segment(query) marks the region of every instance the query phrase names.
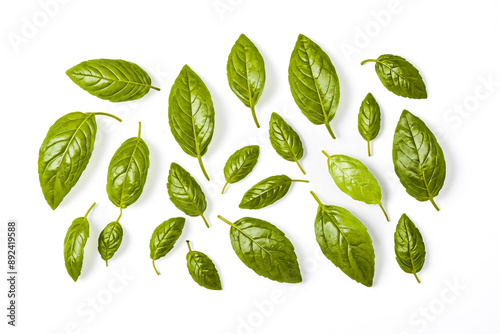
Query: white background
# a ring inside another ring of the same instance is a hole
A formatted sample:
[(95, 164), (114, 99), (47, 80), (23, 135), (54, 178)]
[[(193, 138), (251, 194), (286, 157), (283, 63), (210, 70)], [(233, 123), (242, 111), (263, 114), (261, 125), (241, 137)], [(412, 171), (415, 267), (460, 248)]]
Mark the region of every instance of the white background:
[[(0, 164), (1, 185), (2, 269), (5, 262), (5, 224), (9, 218), (19, 221), (19, 264), (18, 327), (14, 330), (5, 324), (6, 282), (0, 283), (2, 332), (15, 333), (122, 333), (126, 332), (233, 333), (491, 333), (499, 328), (499, 233), (498, 154), (499, 52), (498, 45), (500, 4), (492, 1), (273, 1), (255, 0), (127, 1), (61, 1), (48, 18), (38, 0), (2, 1), (0, 8), (2, 64), (0, 92), (2, 160)], [(37, 166), (38, 149), (49, 127), (57, 118), (71, 111), (110, 112), (124, 119), (121, 123), (98, 116), (99, 131), (93, 156), (81, 179), (57, 210), (52, 211), (44, 200), (38, 183)], [(404, 107), (423, 119), (438, 137), (447, 161), (447, 178), (437, 201), (442, 211), (437, 213), (429, 202), (418, 202), (407, 194), (393, 172), (391, 155), (393, 131)], [(289, 58), (299, 32), (313, 39), (330, 55), (341, 81), (341, 102), (332, 126), (338, 139), (333, 142), (324, 127), (311, 124), (294, 104), (286, 78)], [(366, 224), (373, 239), (376, 256), (374, 286), (370, 289), (351, 280), (321, 255), (312, 229), (317, 205), (308, 192), (314, 189), (324, 203), (344, 206)], [(169, 88), (183, 65), (187, 63), (200, 75), (211, 91), (216, 111), (215, 133), (204, 162), (213, 181), (205, 182), (196, 160), (184, 154), (171, 135), (167, 118)], [(151, 166), (142, 198), (125, 211), (121, 221), (125, 231), (124, 242), (107, 269), (96, 251), (96, 240), (102, 228), (117, 217), (118, 209), (109, 202), (105, 189), (107, 166), (115, 150), (126, 139), (136, 135), (138, 121), (143, 121), (143, 136), (151, 150)], [(219, 213), (233, 222), (246, 215), (268, 220), (283, 230), (295, 246), (304, 280), (300, 285), (280, 284), (256, 275), (241, 263), (230, 246), (228, 226), (216, 218)], [(117, 58), (133, 61), (146, 69), (161, 92), (152, 91), (140, 101), (116, 104), (93, 97), (72, 83), (64, 71), (81, 61), (97, 58)], [(169, 201), (166, 186), (170, 162), (180, 163), (199, 181), (207, 196), (210, 229), (206, 229), (201, 219), (188, 217), (184, 232), (173, 251), (157, 263), (161, 276), (154, 273), (149, 256), (149, 239), (154, 228), (167, 218), (184, 215)], [(306, 148), (303, 162), (310, 184), (294, 183), (287, 197), (260, 211), (239, 210), (237, 205), (246, 189), (266, 176), (284, 173), (295, 178), (303, 177), (295, 164), (281, 159), (268, 143), (267, 126), (271, 112), (279, 112), (300, 134)], [(228, 88), (225, 67), (232, 44), (244, 32), (259, 48), (266, 62), (267, 82), (256, 111), (263, 127), (257, 131), (250, 113)], [(386, 222), (379, 208), (352, 200), (335, 186), (329, 175), (322, 148), (331, 154), (344, 153), (364, 161), (382, 184), (384, 202), (392, 221)], [(420, 69), (427, 86), (428, 100), (409, 100), (387, 92), (376, 76), (373, 64), (359, 66), (360, 61), (387, 53), (402, 55)], [(396, 222), (405, 211), (421, 230), (428, 251), (419, 286), (412, 275), (402, 272), (394, 258), (393, 237)], [(75, 284), (65, 271), (62, 249), (65, 232), (74, 218), (82, 216), (94, 200), (98, 203), (90, 215), (91, 236), (86, 248), (82, 276)], [(261, 145), (261, 156), (255, 170), (242, 182), (229, 186), (225, 195), (218, 195), (223, 184), (222, 168), (228, 156), (247, 143)], [(192, 281), (185, 266), (186, 240), (213, 259), (221, 275), (224, 291), (208, 291)], [(373, 144), (374, 157), (367, 158), (366, 145), (357, 131), (357, 112), (362, 99), (371, 90), (382, 108), (382, 130)], [(37, 31), (26, 31), (27, 21), (38, 25)], [(376, 13), (389, 13), (377, 24)], [(124, 282), (115, 280), (125, 272)]]

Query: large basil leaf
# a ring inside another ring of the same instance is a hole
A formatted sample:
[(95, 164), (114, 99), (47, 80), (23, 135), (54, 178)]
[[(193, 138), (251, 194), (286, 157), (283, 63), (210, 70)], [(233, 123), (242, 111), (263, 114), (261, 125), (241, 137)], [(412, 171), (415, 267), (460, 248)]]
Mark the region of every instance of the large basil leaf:
[(177, 218), (172, 218), (164, 222), (155, 228), (150, 241), (150, 254), (155, 272), (159, 275), (157, 268), (156, 270), (155, 260), (157, 260), (164, 256), (171, 251), (182, 232), (185, 224), (185, 218), (181, 217), (175, 217)]
[(170, 199), (175, 206), (186, 214), (194, 217), (201, 216), (207, 227), (209, 227), (208, 223), (204, 216), (207, 204), (204, 194), (200, 186), (192, 176), (186, 170), (176, 163), (171, 163), (168, 178), (167, 188)]
[(189, 66), (185, 65), (176, 79), (171, 89), (168, 109), (170, 129), (175, 139), (184, 152), (193, 157), (197, 157), (203, 173), (208, 180), (210, 180), (208, 175), (205, 169), (201, 158), (206, 152), (211, 141), (213, 135), (215, 119), (215, 114), (210, 92), (202, 80)]
[(300, 164), (299, 161), (303, 156), (303, 147), (302, 142), (299, 136), (290, 125), (287, 124), (281, 116), (274, 112), (273, 111), (269, 125), (269, 134), (271, 143), (276, 152), (287, 161), (296, 162), (299, 168), (304, 175), (305, 173)]
[(257, 48), (250, 39), (249, 39), (242, 33), (235, 43), (230, 52), (227, 64), (227, 76), (230, 88), (243, 103), (247, 107), (251, 109), (252, 115), (255, 123), (258, 128), (260, 127), (255, 112), (255, 107), (263, 91), (266, 77), (264, 59)]
[(102, 259), (106, 261), (106, 266), (108, 266), (108, 260), (112, 258), (120, 246), (123, 238), (123, 230), (121, 225), (117, 220), (108, 224), (101, 232), (98, 239), (98, 250), (100, 254)]
[(363, 163), (356, 159), (345, 155), (335, 155), (329, 156), (324, 150), (323, 152), (328, 158), (328, 166), (329, 172), (334, 181), (341, 191), (345, 193), (355, 200), (361, 201), (370, 204), (377, 204), (382, 210), (388, 222), (389, 218), (382, 204), (382, 196), (381, 189), (378, 182), (374, 176)]
[(84, 217), (80, 217), (74, 220), (68, 229), (64, 242), (64, 252), (65, 266), (69, 275), (76, 282), (80, 275), (82, 270), (84, 254), (84, 248), (89, 237), (89, 223), (87, 217), (89, 213), (95, 205), (97, 203), (93, 203), (86, 213)]
[(250, 188), (244, 195), (239, 205), (239, 208), (246, 209), (260, 209), (272, 204), (286, 195), (290, 187), (292, 182), (309, 182), (306, 180), (293, 180), (285, 175), (275, 175), (267, 178), (259, 182)]
[(139, 99), (148, 93), (151, 88), (159, 91), (160, 89), (151, 85), (151, 79), (147, 73), (140, 67), (134, 63), (122, 60), (104, 59), (96, 59), (83, 62), (69, 69), (66, 73), (73, 82), (89, 93), (99, 98), (115, 102), (121, 102)]
[(253, 169), (257, 163), (259, 157), (260, 149), (258, 145), (250, 145), (242, 148), (233, 153), (228, 159), (224, 167), (224, 174), (226, 182), (222, 190), (223, 194), (227, 185), (235, 183), (245, 178)]
[(412, 273), (415, 277), (418, 283), (420, 283), (417, 273), (421, 270), (424, 264), (426, 252), (425, 247), (421, 233), (411, 220), (410, 220), (406, 214), (403, 214), (398, 222), (394, 236), (396, 259), (401, 269), (407, 273)]
[(193, 280), (201, 286), (213, 290), (222, 290), (222, 286), (218, 272), (212, 260), (208, 256), (201, 252), (197, 251), (192, 251), (189, 241), (187, 241), (189, 251), (186, 256), (188, 270)]
[(39, 150), (38, 167), (38, 171), (41, 188), (45, 198), (50, 207), (54, 210), (57, 208), (64, 198), (76, 184), (84, 171), (89, 161), (93, 151), (97, 127), (95, 115), (103, 115), (115, 118), (121, 122), (121, 120), (115, 116), (104, 113), (92, 113), (72, 112), (58, 119), (50, 128)]
[(358, 119), (358, 130), (360, 134), (367, 142), (368, 152), (368, 156), (371, 156), (370, 143), (378, 134), (380, 130), (381, 115), (380, 108), (377, 102), (371, 93), (368, 93), (362, 103), (359, 110)]
[(335, 69), (329, 57), (318, 45), (302, 34), (299, 35), (294, 49), (291, 56), (288, 72), (288, 77), (292, 95), (296, 103), (303, 113), (312, 123), (317, 125), (324, 124), (334, 140), (336, 138), (329, 124), (334, 117), (339, 103), (340, 91), (339, 80)]
[(141, 124), (139, 121), (139, 129), (137, 137), (130, 138), (123, 143), (117, 150), (111, 160), (108, 169), (106, 190), (109, 198), (113, 204), (122, 209), (129, 206), (138, 200), (143, 191), (147, 176), (150, 163), (149, 158), (149, 150), (147, 145), (141, 137)]
[(365, 226), (353, 215), (347, 210), (341, 207), (330, 205), (324, 205), (315, 194), (311, 190), (311, 193), (319, 204), (315, 221), (315, 229), (316, 239), (324, 255), (336, 266), (352, 279), (366, 286), (371, 287), (373, 282), (375, 266), (375, 256), (371, 238)]
[(425, 201), (430, 200), (434, 207), (439, 211), (439, 209), (434, 200), (443, 186), (446, 174), (446, 165), (443, 152), (436, 138), (421, 119), (415, 116), (408, 111), (404, 110), (396, 127), (393, 144), (393, 160), (395, 171), (402, 184), (406, 189), (407, 193), (419, 201)]
[(375, 62), (375, 70), (380, 80), (388, 90), (399, 96), (416, 99), (427, 99), (427, 93), (425, 84), (418, 70), (410, 63), (402, 57), (388, 54), (379, 56), (378, 59), (368, 59), (362, 62), (361, 66), (367, 62)]
[(254, 218), (245, 217), (233, 223), (220, 216), (217, 216), (222, 220), (231, 226), (230, 233), (231, 242), (233, 249), (242, 262), (256, 273), (261, 276), (280, 282), (291, 283), (300, 283), (302, 279), (299, 267), (293, 245), (283, 232), (269, 222)]

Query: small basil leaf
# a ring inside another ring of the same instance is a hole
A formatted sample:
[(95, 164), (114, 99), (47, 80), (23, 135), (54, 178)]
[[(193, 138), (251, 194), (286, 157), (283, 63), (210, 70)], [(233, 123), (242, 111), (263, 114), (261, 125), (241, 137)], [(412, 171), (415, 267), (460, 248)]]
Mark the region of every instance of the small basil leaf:
[(100, 254), (102, 259), (106, 261), (106, 266), (108, 266), (108, 260), (112, 258), (120, 246), (123, 238), (123, 230), (121, 225), (117, 220), (108, 224), (101, 232), (98, 239), (98, 250)]
[(186, 170), (176, 163), (172, 163), (170, 167), (168, 178), (167, 188), (170, 199), (175, 206), (186, 214), (193, 217), (201, 216), (208, 229), (209, 225), (204, 216), (207, 204), (204, 194), (200, 186), (192, 176)]
[(230, 88), (243, 103), (247, 107), (251, 109), (252, 115), (255, 123), (258, 128), (260, 127), (255, 113), (255, 107), (263, 91), (266, 77), (264, 59), (257, 48), (250, 39), (249, 39), (242, 33), (235, 43), (230, 52), (227, 64), (227, 76)]
[(303, 156), (303, 147), (302, 142), (299, 136), (290, 125), (287, 124), (281, 116), (274, 112), (273, 111), (269, 125), (269, 134), (271, 143), (276, 152), (287, 161), (296, 162), (299, 168), (304, 175), (305, 173), (300, 164), (299, 161)]
[(324, 150), (323, 152), (328, 158), (328, 163), (329, 173), (340, 190), (348, 195), (355, 200), (361, 201), (370, 204), (377, 204), (382, 210), (388, 222), (389, 218), (382, 204), (382, 196), (381, 189), (378, 182), (374, 176), (363, 163), (356, 159), (345, 155), (335, 155), (329, 156)]
[(370, 143), (378, 134), (380, 130), (381, 115), (380, 108), (377, 102), (371, 93), (368, 93), (362, 103), (359, 110), (358, 119), (358, 130), (360, 134), (367, 142), (368, 152), (368, 156), (371, 156)]
[(399, 96), (416, 99), (427, 99), (427, 93), (425, 84), (418, 70), (413, 65), (403, 58), (395, 55), (386, 54), (379, 57), (376, 59), (369, 59), (362, 62), (361, 66), (367, 62), (375, 62), (375, 70), (380, 80), (387, 89), (393, 93)]
[(222, 290), (222, 286), (218, 272), (212, 260), (208, 256), (201, 252), (197, 251), (192, 251), (188, 240), (187, 242), (189, 250), (186, 256), (188, 270), (193, 280), (201, 286), (211, 290)]
[(421, 233), (411, 220), (410, 220), (406, 214), (403, 214), (398, 222), (394, 236), (396, 259), (401, 269), (407, 273), (412, 273), (415, 277), (418, 283), (421, 283), (416, 273), (420, 272), (424, 264), (426, 252), (425, 247)]
[(159, 273), (155, 265), (155, 260), (157, 260), (164, 256), (171, 251), (175, 243), (178, 239), (182, 233), (184, 226), (185, 222), (185, 218), (181, 217), (172, 218), (164, 222), (155, 228), (150, 241), (150, 256), (152, 260), (155, 271), (159, 276)]
[(329, 124), (334, 117), (339, 103), (340, 91), (339, 80), (335, 69), (328, 55), (315, 43), (304, 35), (299, 35), (294, 49), (291, 56), (288, 72), (289, 83), (292, 95), (297, 105), (305, 116), (314, 124), (319, 125), (323, 123), (334, 140), (336, 138)]
[(323, 253), (330, 261), (352, 279), (366, 286), (371, 287), (373, 283), (374, 272), (375, 268), (375, 256), (371, 238), (366, 228), (361, 221), (360, 221), (346, 209), (336, 206), (323, 204), (311, 190), (311, 193), (319, 204), (315, 221), (315, 227), (316, 239)]
[(250, 145), (242, 148), (233, 153), (228, 159), (224, 167), (224, 174), (226, 182), (222, 190), (223, 194), (227, 185), (235, 183), (245, 178), (253, 169), (257, 163), (259, 157), (260, 149), (258, 145)]
[(201, 157), (205, 154), (212, 139), (214, 129), (215, 115), (212, 99), (209, 90), (201, 79), (189, 66), (185, 65), (176, 79), (171, 89), (169, 100), (168, 114), (170, 127), (173, 136), (184, 152), (193, 157), (197, 157), (201, 168), (207, 180), (210, 180), (205, 170)]
[(439, 211), (434, 199), (439, 193), (444, 183), (446, 174), (446, 164), (443, 152), (436, 138), (421, 119), (415, 116), (408, 111), (404, 110), (396, 127), (393, 144), (393, 160), (395, 171), (402, 184), (406, 189), (407, 193), (419, 201), (425, 201), (430, 200), (434, 207)]
[(246, 217), (239, 220), (233, 224), (219, 215), (218, 217), (231, 226), (230, 233), (231, 244), (236, 254), (245, 265), (257, 274), (278, 282), (293, 283), (300, 283), (302, 279), (299, 266), (293, 245), (283, 232), (269, 222), (254, 218)]
[(89, 93), (99, 98), (115, 102), (121, 102), (139, 99), (148, 93), (151, 88), (159, 91), (160, 89), (152, 86), (150, 77), (143, 69), (134, 63), (122, 60), (104, 59), (96, 59), (83, 62), (69, 69), (66, 73), (73, 82)]

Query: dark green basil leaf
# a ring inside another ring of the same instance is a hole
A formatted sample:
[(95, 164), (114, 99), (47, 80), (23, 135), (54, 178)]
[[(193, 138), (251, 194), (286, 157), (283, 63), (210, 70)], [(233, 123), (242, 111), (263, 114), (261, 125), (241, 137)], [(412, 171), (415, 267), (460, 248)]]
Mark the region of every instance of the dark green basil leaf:
[(175, 139), (185, 153), (193, 157), (197, 157), (201, 168), (207, 180), (210, 180), (205, 170), (201, 157), (205, 154), (212, 139), (214, 129), (215, 115), (213, 104), (209, 90), (201, 79), (189, 66), (185, 65), (176, 79), (171, 89), (168, 109), (170, 129)]
[(368, 93), (362, 103), (359, 111), (358, 118), (358, 130), (360, 134), (367, 142), (368, 152), (368, 156), (372, 155), (371, 154), (370, 147), (370, 141), (376, 138), (380, 130), (381, 115), (380, 108), (377, 102), (371, 93)]
[(259, 275), (279, 282), (292, 283), (300, 283), (302, 279), (299, 267), (293, 245), (283, 232), (269, 222), (254, 218), (245, 217), (233, 223), (220, 216), (217, 217), (231, 226), (230, 233), (231, 244), (236, 254), (245, 265)]
[(252, 41), (242, 33), (231, 50), (227, 64), (227, 76), (230, 88), (243, 103), (247, 107), (251, 109), (252, 115), (256, 126), (260, 128), (255, 112), (255, 107), (263, 91), (266, 77), (265, 72), (265, 66), (263, 58), (259, 51)]
[(84, 217), (80, 217), (74, 220), (68, 229), (64, 242), (64, 252), (65, 266), (69, 275), (76, 282), (80, 275), (83, 264), (84, 252), (84, 248), (89, 237), (89, 223), (87, 217), (89, 213), (95, 205), (97, 203), (93, 203), (91, 207), (88, 210)]
[(108, 224), (102, 231), (99, 236), (98, 241), (98, 250), (100, 254), (102, 259), (106, 261), (106, 266), (108, 266), (108, 260), (112, 258), (120, 246), (123, 238), (123, 230), (121, 225), (117, 220)]
[(306, 180), (293, 180), (285, 175), (275, 175), (267, 178), (259, 182), (250, 188), (244, 195), (239, 205), (239, 208), (246, 209), (260, 209), (272, 204), (286, 195), (290, 187), (292, 182), (309, 182)]
[(415, 116), (405, 109), (401, 116), (395, 131), (393, 146), (393, 160), (395, 171), (402, 184), (406, 189), (407, 193), (419, 201), (425, 201), (430, 200), (434, 207), (439, 211), (439, 209), (434, 200), (443, 186), (446, 174), (446, 165), (443, 152), (436, 138), (421, 119)]
[(224, 170), (224, 174), (226, 182), (222, 190), (223, 194), (227, 185), (235, 183), (245, 178), (253, 169), (257, 163), (259, 157), (260, 149), (258, 145), (250, 145), (242, 148), (233, 153), (228, 159), (225, 165)]
[(406, 214), (403, 214), (398, 222), (394, 236), (396, 259), (401, 269), (407, 273), (412, 273), (415, 277), (418, 283), (420, 283), (417, 273), (421, 270), (424, 264), (426, 252), (425, 247), (421, 233), (411, 220), (410, 220)]
[(213, 290), (222, 290), (222, 286), (218, 272), (212, 260), (208, 256), (201, 252), (197, 251), (192, 251), (188, 240), (187, 242), (189, 250), (186, 256), (188, 270), (193, 280), (201, 286)]
[(287, 124), (281, 116), (274, 112), (273, 111), (269, 125), (269, 132), (271, 144), (278, 154), (287, 161), (296, 162), (299, 168), (304, 175), (305, 173), (300, 164), (299, 161), (303, 156), (303, 147), (302, 142), (299, 136), (292, 127)]
[(64, 198), (76, 184), (84, 171), (89, 161), (93, 151), (97, 127), (95, 115), (103, 115), (115, 118), (121, 122), (121, 120), (115, 116), (104, 113), (92, 113), (72, 112), (58, 119), (50, 128), (39, 150), (38, 167), (39, 178), (42, 191), (47, 202), (54, 211), (57, 208)]
[(208, 223), (204, 216), (207, 204), (204, 194), (200, 186), (192, 176), (186, 170), (176, 163), (171, 163), (168, 178), (167, 188), (170, 199), (175, 206), (186, 214), (193, 217), (201, 216), (207, 227), (209, 227)]
[(301, 34), (298, 38), (294, 49), (291, 56), (288, 74), (289, 83), (292, 95), (296, 103), (303, 113), (312, 123), (317, 125), (324, 124), (334, 140), (336, 138), (329, 124), (334, 117), (339, 103), (340, 91), (339, 80), (335, 69), (329, 57), (318, 45), (308, 38)]
[(155, 271), (159, 276), (159, 273), (155, 265), (155, 261), (163, 257), (172, 250), (176, 241), (177, 241), (181, 234), (183, 230), (185, 222), (185, 218), (181, 217), (175, 217), (177, 218), (172, 218), (164, 222), (155, 228), (150, 241), (150, 255)]
[(373, 283), (374, 272), (375, 268), (375, 256), (371, 238), (365, 226), (353, 215), (347, 210), (341, 207), (330, 205), (324, 205), (315, 194), (311, 190), (311, 193), (319, 204), (315, 224), (316, 239), (324, 255), (336, 266), (352, 279), (366, 286), (371, 287)]
[(108, 169), (106, 190), (110, 201), (119, 208), (123, 209), (129, 206), (138, 200), (143, 191), (147, 176), (150, 163), (149, 158), (149, 150), (147, 145), (141, 137), (141, 124), (139, 121), (139, 129), (137, 137), (130, 138), (123, 143), (117, 150), (111, 160)]
[(151, 88), (159, 91), (160, 89), (152, 86), (150, 77), (143, 69), (134, 63), (122, 60), (104, 59), (96, 59), (83, 62), (69, 69), (66, 73), (73, 82), (89, 93), (99, 98), (115, 102), (121, 102), (139, 99), (148, 93)]
[(388, 54), (379, 56), (378, 59), (368, 59), (362, 62), (361, 66), (367, 62), (375, 62), (375, 70), (380, 80), (388, 90), (399, 96), (416, 99), (427, 99), (427, 93), (425, 84), (418, 70), (410, 63), (402, 57)]
[(335, 155), (329, 156), (324, 150), (323, 152), (328, 158), (328, 164), (329, 172), (334, 181), (341, 191), (345, 193), (355, 200), (361, 201), (370, 204), (377, 204), (382, 210), (388, 222), (389, 218), (382, 204), (382, 196), (381, 189), (378, 182), (374, 176), (363, 163), (356, 159), (345, 155)]

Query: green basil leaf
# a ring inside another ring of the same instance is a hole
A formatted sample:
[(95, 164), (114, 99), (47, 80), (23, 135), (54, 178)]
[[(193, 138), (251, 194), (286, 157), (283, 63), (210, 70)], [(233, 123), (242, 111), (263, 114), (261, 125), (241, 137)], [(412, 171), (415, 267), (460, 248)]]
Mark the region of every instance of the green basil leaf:
[(88, 210), (84, 217), (80, 217), (74, 220), (68, 229), (64, 242), (64, 252), (65, 266), (69, 275), (76, 282), (80, 275), (82, 270), (84, 255), (84, 248), (89, 237), (89, 223), (87, 217), (89, 213), (95, 205), (97, 203), (93, 203), (91, 207)]
[(155, 265), (155, 260), (157, 260), (164, 256), (171, 251), (174, 245), (182, 233), (185, 223), (185, 218), (181, 217), (175, 217), (177, 218), (172, 218), (164, 222), (155, 228), (150, 241), (150, 255), (155, 271), (159, 276), (159, 273)]
[(242, 148), (233, 153), (228, 159), (224, 167), (224, 174), (226, 182), (222, 190), (223, 194), (227, 185), (235, 183), (245, 178), (253, 169), (257, 163), (260, 153), (260, 149), (258, 145), (250, 145)]
[(430, 200), (434, 207), (439, 211), (434, 199), (439, 193), (444, 183), (446, 174), (446, 165), (443, 152), (436, 138), (421, 119), (415, 116), (408, 111), (404, 110), (396, 127), (393, 144), (393, 160), (395, 171), (402, 184), (406, 189), (407, 193), (419, 201), (425, 201)]
[(293, 245), (283, 232), (269, 222), (254, 218), (246, 217), (240, 219), (233, 224), (221, 216), (217, 216), (222, 220), (231, 226), (230, 233), (231, 244), (236, 254), (245, 265), (251, 269), (257, 274), (278, 282), (293, 283), (300, 283), (302, 279), (299, 266)]
[(377, 204), (382, 210), (388, 222), (389, 218), (382, 204), (382, 196), (381, 189), (378, 182), (374, 176), (363, 163), (356, 159), (345, 155), (335, 155), (329, 156), (324, 150), (323, 152), (328, 158), (328, 163), (329, 173), (340, 190), (348, 195), (355, 200), (361, 201), (370, 204)]
[(193, 217), (201, 216), (208, 229), (209, 225), (204, 216), (207, 204), (204, 194), (200, 186), (192, 176), (186, 170), (176, 163), (171, 163), (168, 178), (167, 188), (170, 199), (175, 206), (186, 214)]
[(334, 117), (339, 103), (340, 91), (339, 80), (335, 69), (328, 55), (315, 43), (304, 35), (299, 35), (294, 49), (291, 56), (288, 72), (288, 77), (292, 95), (297, 105), (305, 116), (314, 124), (319, 125), (323, 123), (334, 140), (336, 138), (329, 124)]
[(315, 194), (311, 190), (311, 193), (319, 204), (315, 221), (315, 229), (316, 239), (323, 253), (331, 262), (345, 273), (350, 278), (366, 286), (371, 287), (373, 283), (374, 272), (375, 268), (375, 256), (371, 238), (365, 226), (353, 215), (347, 210), (341, 207), (330, 205), (324, 205)]
[(151, 88), (159, 91), (160, 89), (151, 85), (151, 79), (147, 73), (140, 67), (134, 63), (122, 60), (104, 59), (95, 59), (93, 60), (85, 61), (69, 69), (66, 73), (73, 82), (89, 93), (99, 98), (115, 102), (121, 102), (139, 99), (148, 93)]
[(112, 258), (120, 246), (123, 238), (123, 230), (121, 225), (117, 220), (108, 224), (102, 231), (99, 236), (98, 241), (98, 250), (100, 254), (102, 259), (106, 261), (106, 266), (108, 266), (108, 260)]
[(242, 33), (235, 43), (230, 52), (227, 64), (227, 76), (230, 88), (243, 103), (247, 107), (251, 109), (252, 115), (255, 123), (258, 128), (260, 127), (255, 112), (255, 107), (263, 91), (266, 77), (264, 59), (257, 48), (250, 39), (249, 39)]
[(188, 270), (193, 280), (201, 286), (211, 290), (222, 290), (222, 286), (218, 272), (212, 260), (208, 256), (201, 252), (197, 251), (192, 251), (188, 240), (187, 242), (189, 250), (186, 256)]
[(176, 79), (171, 89), (168, 110), (170, 129), (175, 139), (185, 153), (193, 157), (197, 157), (201, 168), (207, 180), (210, 180), (204, 167), (201, 157), (205, 154), (212, 139), (214, 129), (215, 115), (212, 99), (209, 90), (201, 79), (189, 66), (185, 65)]
[(267, 178), (259, 182), (250, 188), (244, 195), (239, 205), (239, 208), (246, 209), (260, 209), (272, 204), (286, 195), (290, 187), (292, 182), (309, 182), (306, 180), (293, 180), (285, 175), (275, 175)]
[(296, 162), (299, 168), (304, 175), (305, 173), (300, 164), (299, 161), (303, 156), (303, 147), (302, 142), (299, 136), (290, 125), (287, 124), (281, 116), (274, 112), (273, 111), (269, 125), (269, 134), (271, 143), (276, 152), (287, 161)]
[(359, 110), (358, 119), (358, 130), (363, 139), (367, 141), (368, 152), (368, 156), (371, 156), (370, 141), (374, 140), (379, 133), (380, 130), (381, 114), (379, 105), (371, 93), (368, 93), (362, 103)]
[(375, 62), (375, 70), (380, 80), (387, 89), (393, 93), (399, 96), (416, 99), (427, 99), (427, 93), (425, 84), (418, 70), (410, 63), (402, 57), (388, 54), (379, 56), (378, 59), (368, 59), (362, 62), (361, 66), (367, 62)]
[(147, 176), (150, 163), (149, 158), (149, 150), (147, 145), (141, 137), (141, 124), (139, 121), (139, 131), (137, 137), (130, 138), (123, 143), (117, 150), (111, 160), (108, 169), (106, 190), (110, 201), (116, 206), (122, 209), (126, 208), (138, 200), (143, 191)]
[(421, 233), (411, 220), (410, 220), (406, 214), (403, 214), (398, 222), (394, 236), (396, 259), (401, 269), (407, 273), (412, 273), (415, 277), (418, 283), (421, 283), (416, 273), (420, 272), (424, 264), (426, 252), (425, 247)]
[(115, 116), (104, 113), (92, 113), (72, 112), (58, 119), (50, 128), (39, 150), (38, 167), (39, 181), (45, 198), (50, 207), (55, 210), (70, 191), (75, 186), (86, 167), (92, 155), (97, 129), (95, 115), (103, 115), (115, 118), (121, 122), (121, 120)]

